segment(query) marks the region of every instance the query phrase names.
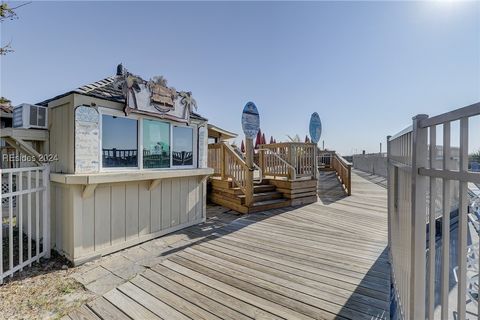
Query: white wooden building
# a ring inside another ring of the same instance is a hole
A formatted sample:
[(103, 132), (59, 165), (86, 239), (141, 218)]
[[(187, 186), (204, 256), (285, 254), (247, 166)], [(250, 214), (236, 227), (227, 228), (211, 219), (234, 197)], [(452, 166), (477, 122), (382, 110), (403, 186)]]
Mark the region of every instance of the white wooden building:
[(38, 104), (48, 106), (49, 152), (57, 161), (51, 162), (51, 246), (77, 264), (204, 221), (206, 213), (206, 178), (213, 170), (207, 168), (206, 158), (207, 146), (207, 120), (191, 110), (197, 105), (189, 92), (180, 92), (168, 87), (163, 79), (146, 81), (129, 73), (119, 65), (116, 76), (104, 79), (44, 101)]

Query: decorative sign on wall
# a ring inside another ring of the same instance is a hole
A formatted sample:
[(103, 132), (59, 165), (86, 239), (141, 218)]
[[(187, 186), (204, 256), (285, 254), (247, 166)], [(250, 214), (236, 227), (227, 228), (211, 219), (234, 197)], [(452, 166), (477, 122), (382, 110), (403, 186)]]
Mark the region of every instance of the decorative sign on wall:
[(100, 140), (99, 136), (100, 132), (99, 123), (99, 114), (96, 108), (82, 105), (75, 108), (75, 152), (74, 150), (75, 158), (75, 173), (94, 173), (99, 171), (100, 167), (99, 159), (100, 153)]
[(197, 106), (195, 99), (193, 99), (191, 92), (177, 92), (173, 87), (168, 87), (166, 79), (162, 77), (155, 77), (147, 81), (138, 76), (134, 75), (130, 73), (120, 65), (118, 66), (116, 79), (114, 85), (118, 88), (122, 90), (126, 98), (126, 105), (124, 110), (127, 115), (131, 112), (143, 113), (162, 118), (189, 123), (190, 118), (190, 114)]
[(254, 139), (256, 136), (260, 128), (260, 122), (258, 110), (256, 106), (253, 102), (248, 102), (245, 106), (242, 113), (242, 128), (247, 139)]
[(311, 140), (314, 144), (318, 143), (320, 139), (322, 131), (322, 127), (320, 118), (317, 112), (314, 112), (311, 116), (310, 120), (309, 129)]
[(207, 129), (204, 125), (198, 129), (198, 167), (201, 168), (207, 168), (207, 156), (208, 158), (207, 149), (207, 142), (208, 136)]

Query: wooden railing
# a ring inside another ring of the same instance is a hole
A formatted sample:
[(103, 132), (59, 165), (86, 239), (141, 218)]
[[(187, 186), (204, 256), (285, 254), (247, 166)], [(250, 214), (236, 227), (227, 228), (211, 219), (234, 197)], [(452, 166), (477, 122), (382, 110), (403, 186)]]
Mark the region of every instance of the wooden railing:
[(222, 147), (224, 156), (224, 160), (222, 163), (224, 167), (222, 170), (224, 173), (224, 177), (229, 177), (242, 191), (246, 195), (253, 190), (253, 185), (249, 186), (247, 183), (247, 173), (249, 170), (245, 162), (234, 150), (230, 145), (226, 144), (222, 144)]
[(352, 164), (347, 161), (341, 156), (337, 153), (334, 153), (333, 157), (332, 158), (332, 167), (336, 172), (341, 182), (345, 188), (347, 192), (348, 195), (351, 195), (351, 170)]
[(291, 180), (295, 180), (307, 177), (316, 178), (316, 168), (315, 164), (316, 146), (310, 143), (278, 143), (276, 144), (267, 144), (259, 146), (259, 166), (265, 176), (282, 177), (286, 177)]
[(208, 144), (208, 166), (214, 169), (214, 176), (219, 176), (223, 179), (227, 179), (230, 178), (241, 191), (245, 194), (252, 192), (253, 186), (249, 186), (247, 183), (247, 174), (249, 170), (245, 162), (235, 151), (231, 146), (225, 143)]
[(318, 156), (317, 160), (318, 166), (320, 170), (334, 170), (345, 189), (348, 195), (351, 195), (351, 170), (352, 164), (346, 160), (340, 155), (334, 151), (321, 150), (323, 151), (318, 151)]
[(213, 168), (214, 170), (213, 176), (221, 176), (222, 174), (222, 157), (223, 159), (222, 151), (222, 147), (223, 143), (217, 143), (213, 144), (209, 144), (208, 147), (208, 167)]

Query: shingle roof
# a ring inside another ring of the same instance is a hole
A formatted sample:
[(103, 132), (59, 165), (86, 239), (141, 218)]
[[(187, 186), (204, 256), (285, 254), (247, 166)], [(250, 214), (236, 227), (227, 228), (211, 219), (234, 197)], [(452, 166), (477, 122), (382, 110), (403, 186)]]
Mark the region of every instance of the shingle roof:
[[(49, 102), (59, 99), (70, 94), (75, 93), (88, 96), (97, 98), (121, 103), (125, 103), (125, 97), (122, 91), (113, 85), (115, 78), (113, 77), (109, 77), (90, 84), (85, 85), (76, 89), (43, 101), (36, 104), (39, 105), (47, 106)], [(197, 113), (191, 111), (191, 117), (196, 119), (203, 120), (208, 120)]]

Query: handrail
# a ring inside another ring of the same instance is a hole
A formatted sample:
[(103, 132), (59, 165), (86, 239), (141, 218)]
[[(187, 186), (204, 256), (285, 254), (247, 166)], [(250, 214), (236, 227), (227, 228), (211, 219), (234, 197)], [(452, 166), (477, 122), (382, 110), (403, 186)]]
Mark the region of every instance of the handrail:
[(288, 142), (286, 143), (264, 144), (259, 147), (260, 154), (259, 161), (260, 165), (263, 169), (264, 174), (276, 177), (286, 177), (292, 180), (296, 180), (301, 177), (308, 177), (316, 179), (316, 169), (315, 160), (316, 148), (314, 144), (310, 143), (304, 143)]
[[(222, 143), (222, 148), (224, 151), (224, 155), (225, 159), (223, 164), (224, 168), (224, 176), (230, 177), (235, 184), (243, 191), (241, 192), (247, 193), (246, 178), (247, 171), (249, 171), (249, 169), (245, 162), (234, 150), (231, 146), (225, 143)], [(228, 161), (231, 159), (233, 161)]]
[[(254, 161), (253, 163), (253, 167), (259, 171), (259, 179), (255, 179), (254, 177), (254, 181), (260, 183), (263, 181), (263, 177), (262, 170)], [(232, 146), (232, 147), (235, 151), (245, 162), (246, 164), (246, 160), (240, 149), (236, 146)]]
[(347, 193), (350, 197), (351, 193), (351, 170), (352, 164), (344, 159), (343, 157), (336, 152), (334, 152), (332, 159), (332, 166), (335, 170), (340, 179), (341, 183), (345, 186)]
[[(328, 159), (328, 163), (322, 163), (324, 166), (321, 168), (328, 170), (334, 169), (342, 184), (346, 190), (347, 194), (351, 196), (351, 171), (352, 163), (348, 161), (335, 151), (331, 150), (326, 151), (324, 150), (318, 150), (317, 154), (319, 159)], [(318, 161), (319, 165), (322, 162)]]
[(278, 154), (272, 150), (267, 148), (259, 148), (258, 151), (268, 151), (277, 158), (290, 168), (295, 170), (295, 167), (291, 164), (285, 160)]

